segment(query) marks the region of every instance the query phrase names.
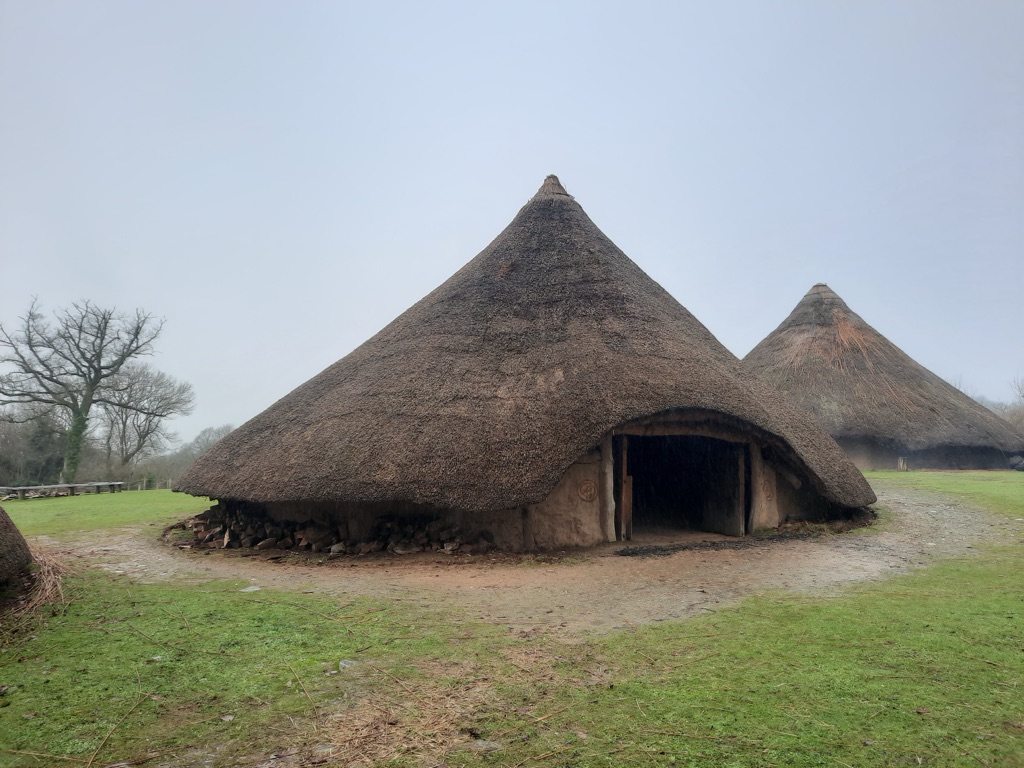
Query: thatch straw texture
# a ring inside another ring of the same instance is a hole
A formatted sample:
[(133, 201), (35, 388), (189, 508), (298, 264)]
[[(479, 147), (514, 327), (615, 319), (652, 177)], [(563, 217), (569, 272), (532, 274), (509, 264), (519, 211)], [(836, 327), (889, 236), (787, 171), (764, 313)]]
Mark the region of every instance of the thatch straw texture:
[(361, 346), (227, 436), (196, 463), (180, 481), (176, 489), (196, 495), (261, 502), (292, 501), (412, 502), (443, 508), (495, 511), (542, 501), (570, 465), (601, 442), (602, 436), (624, 422), (674, 409), (702, 409), (732, 416), (778, 438), (826, 500), (855, 508), (875, 500), (865, 480), (829, 437), (769, 386), (756, 379), (697, 320), (610, 241), (552, 175), (495, 240), (453, 276)]
[(9, 516), (4, 510), (0, 507), (0, 586), (11, 584), (33, 561), (26, 541)]
[(746, 355), (743, 363), (782, 390), (794, 402), (809, 413), (830, 434), (838, 440), (867, 440), (896, 450), (912, 452), (945, 447), (989, 448), (1010, 452), (1024, 448), (1024, 439), (1005, 421), (916, 362), (856, 314), (827, 285), (817, 284), (808, 292), (782, 324)]

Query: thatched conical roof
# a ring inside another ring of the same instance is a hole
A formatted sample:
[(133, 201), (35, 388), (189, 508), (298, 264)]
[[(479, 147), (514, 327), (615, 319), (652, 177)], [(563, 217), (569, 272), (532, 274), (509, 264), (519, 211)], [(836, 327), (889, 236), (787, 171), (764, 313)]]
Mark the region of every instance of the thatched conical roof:
[(758, 381), (693, 316), (637, 266), (601, 232), (552, 175), (503, 232), (475, 258), (368, 341), (230, 434), (197, 461), (176, 486), (189, 494), (262, 502), (299, 501), (409, 502), (469, 510), (503, 510), (543, 500), (569, 466), (598, 445), (607, 431), (628, 421), (673, 409), (704, 409), (732, 416), (775, 438), (825, 498), (842, 506), (860, 507), (875, 500), (868, 484), (829, 437), (769, 386)]
[(17, 577), (33, 561), (26, 541), (4, 509), (0, 506), (0, 587), (13, 583)]
[(947, 446), (993, 448), (1004, 451), (1020, 450), (1024, 441), (1005, 421), (933, 373), (921, 366), (856, 314), (828, 285), (818, 284), (812, 287), (782, 324), (748, 353), (743, 362), (776, 386), (813, 417), (827, 432), (837, 439), (868, 440), (898, 450), (917, 451)]

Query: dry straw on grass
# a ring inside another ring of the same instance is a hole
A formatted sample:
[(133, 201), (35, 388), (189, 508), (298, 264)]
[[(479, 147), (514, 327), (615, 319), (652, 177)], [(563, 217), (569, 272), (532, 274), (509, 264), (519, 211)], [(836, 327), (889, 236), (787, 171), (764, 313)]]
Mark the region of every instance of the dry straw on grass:
[[(332, 747), (329, 755), (320, 752), (327, 760), (350, 766), (370, 766), (397, 760), (413, 760), (421, 766), (446, 765), (458, 751), (497, 752), (522, 739), (522, 731), (547, 727), (547, 721), (567, 708), (550, 709), (541, 699), (515, 703), (509, 696), (507, 677), (502, 686), (499, 671), (492, 665), (463, 661), (418, 663), (419, 675), (403, 680), (376, 666), (365, 667), (366, 683), (372, 683), (372, 694), (361, 696), (353, 707), (328, 716), (317, 737), (329, 739)], [(554, 668), (560, 659), (539, 648), (516, 647), (503, 650), (499, 663), (522, 671), (533, 683), (544, 682), (556, 687), (571, 680), (574, 685), (607, 685), (609, 671), (603, 666), (582, 665), (568, 678)]]
[(476, 738), (471, 727), (496, 703), (492, 679), (466, 663), (448, 665), (436, 663), (427, 668), (420, 666), (423, 677), (412, 686), (398, 682), (387, 672), (373, 667), (365, 674), (376, 677), (373, 696), (361, 699), (355, 706), (328, 716), (319, 735), (328, 737), (333, 747), (329, 758), (346, 766), (368, 766), (403, 757), (414, 756), (427, 766), (439, 763), (455, 749), (472, 746)]
[(69, 565), (53, 552), (30, 545), (30, 548), (36, 567), (32, 576), (32, 587), (23, 604), (17, 608), (16, 615), (25, 616), (34, 613), (47, 606), (56, 612), (63, 612), (71, 602), (64, 590), (63, 578), (72, 571)]
[(0, 640), (6, 641), (30, 624), (44, 610), (48, 610), (54, 615), (64, 613), (71, 601), (64, 588), (64, 576), (73, 572), (71, 567), (55, 553), (29, 544), (34, 566), (24, 577), (22, 594), (7, 606), (7, 610), (0, 614)]

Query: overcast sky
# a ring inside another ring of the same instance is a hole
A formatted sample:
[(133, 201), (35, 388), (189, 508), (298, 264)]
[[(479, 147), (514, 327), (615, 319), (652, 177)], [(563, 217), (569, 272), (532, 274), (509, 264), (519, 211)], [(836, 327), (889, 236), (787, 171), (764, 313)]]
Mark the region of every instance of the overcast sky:
[(239, 425), (363, 342), (483, 249), (553, 172), (603, 231), (740, 357), (777, 326), (813, 284), (825, 281), (861, 316), (917, 361), (976, 395), (1009, 401), (1011, 380), (1024, 374), (1024, 2), (1017, 0), (690, 2), (393, 2), (0, 0), (0, 323), (11, 330), (35, 296), (48, 312), (82, 299), (128, 311), (141, 308), (167, 320), (153, 365), (196, 388), (196, 413), (171, 425), (187, 441), (208, 426)]

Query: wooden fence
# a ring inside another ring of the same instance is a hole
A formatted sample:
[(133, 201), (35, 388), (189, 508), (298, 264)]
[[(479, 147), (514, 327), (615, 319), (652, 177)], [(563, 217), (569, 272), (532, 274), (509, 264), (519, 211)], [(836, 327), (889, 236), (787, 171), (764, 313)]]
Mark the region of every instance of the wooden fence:
[(7, 497), (16, 497), (20, 499), (69, 495), (74, 496), (85, 492), (101, 493), (104, 489), (112, 493), (120, 492), (124, 483), (120, 482), (91, 482), (87, 483), (71, 483), (48, 485), (9, 487), (0, 487), (0, 495)]

